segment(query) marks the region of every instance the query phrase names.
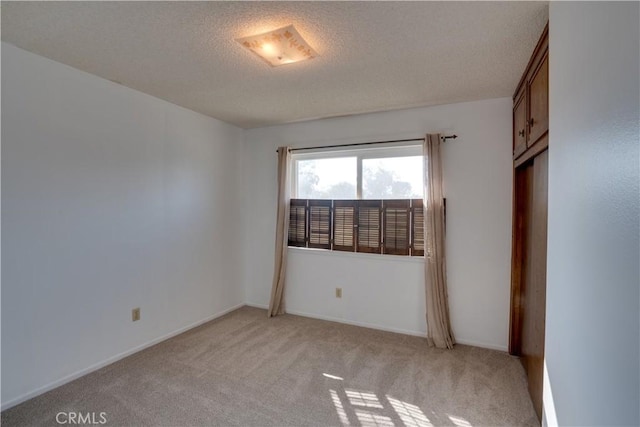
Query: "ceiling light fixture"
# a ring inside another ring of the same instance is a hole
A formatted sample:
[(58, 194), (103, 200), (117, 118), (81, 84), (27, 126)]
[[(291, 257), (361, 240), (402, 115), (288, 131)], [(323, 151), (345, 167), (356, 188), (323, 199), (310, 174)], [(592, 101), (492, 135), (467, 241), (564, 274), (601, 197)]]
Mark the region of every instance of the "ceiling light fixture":
[(297, 31), (293, 25), (289, 25), (272, 31), (252, 36), (236, 39), (241, 44), (259, 56), (273, 67), (297, 62), (314, 58), (319, 55), (308, 44)]

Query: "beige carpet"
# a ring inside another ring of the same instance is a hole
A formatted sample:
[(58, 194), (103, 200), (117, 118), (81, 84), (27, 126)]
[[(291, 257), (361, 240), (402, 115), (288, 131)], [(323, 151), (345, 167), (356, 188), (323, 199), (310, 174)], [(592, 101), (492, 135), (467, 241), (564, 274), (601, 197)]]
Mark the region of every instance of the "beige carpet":
[(527, 392), (524, 372), (518, 360), (504, 353), (459, 345), (451, 351), (428, 348), (424, 339), (289, 315), (268, 319), (264, 310), (244, 307), (216, 320), (143, 351), (3, 412), (0, 418), (3, 426), (57, 425), (55, 419), (57, 412), (106, 412), (107, 425), (144, 426), (323, 426), (328, 425), (399, 426), (414, 427), (448, 425), (466, 426), (489, 425), (539, 425)]

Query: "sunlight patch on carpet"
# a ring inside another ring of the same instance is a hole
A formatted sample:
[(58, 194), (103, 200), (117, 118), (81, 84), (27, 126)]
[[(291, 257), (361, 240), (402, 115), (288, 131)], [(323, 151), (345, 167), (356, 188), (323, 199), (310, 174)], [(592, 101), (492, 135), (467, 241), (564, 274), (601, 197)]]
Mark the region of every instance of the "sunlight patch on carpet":
[(349, 422), (348, 417), (345, 411), (340, 398), (335, 390), (331, 389), (330, 392), (332, 400), (339, 418), (343, 426), (350, 426)]
[(418, 406), (405, 402), (399, 400), (387, 395), (387, 399), (406, 427), (433, 427), (433, 425), (423, 412)]
[(362, 406), (382, 409), (383, 407), (378, 398), (374, 393), (355, 390), (349, 389), (345, 389), (345, 392), (348, 398), (351, 405), (358, 406)]

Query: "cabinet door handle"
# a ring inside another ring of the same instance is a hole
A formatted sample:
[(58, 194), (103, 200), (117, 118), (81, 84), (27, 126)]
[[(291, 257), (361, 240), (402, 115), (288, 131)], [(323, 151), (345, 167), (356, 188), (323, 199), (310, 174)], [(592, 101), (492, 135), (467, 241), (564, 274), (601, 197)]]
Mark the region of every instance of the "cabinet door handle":
[(532, 127), (534, 126), (534, 118), (530, 118), (529, 122), (529, 126)]
[(519, 131), (518, 130), (518, 134), (520, 137), (524, 137), (525, 133), (524, 129), (523, 129)]

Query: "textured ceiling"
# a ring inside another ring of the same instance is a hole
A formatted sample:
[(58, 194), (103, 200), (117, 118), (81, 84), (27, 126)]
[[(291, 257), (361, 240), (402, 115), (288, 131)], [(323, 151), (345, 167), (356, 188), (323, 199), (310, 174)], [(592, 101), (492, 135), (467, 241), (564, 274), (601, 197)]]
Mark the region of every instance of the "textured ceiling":
[[(185, 107), (245, 128), (318, 118), (507, 96), (511, 96), (547, 19), (549, 5), (545, 2), (47, 2), (2, 2), (2, 40), (41, 55)], [(234, 39), (284, 26), (292, 23), (320, 56), (309, 61), (273, 68), (237, 43)]]

